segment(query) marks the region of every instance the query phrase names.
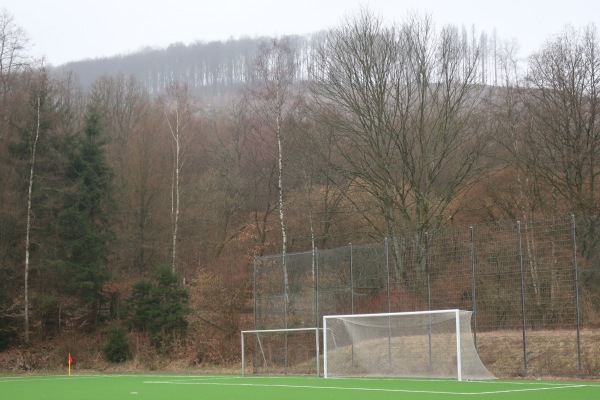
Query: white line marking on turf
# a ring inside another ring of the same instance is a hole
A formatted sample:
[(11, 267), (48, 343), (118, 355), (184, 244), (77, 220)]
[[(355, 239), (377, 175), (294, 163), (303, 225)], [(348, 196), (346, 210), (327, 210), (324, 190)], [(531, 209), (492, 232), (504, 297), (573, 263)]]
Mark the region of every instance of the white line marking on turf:
[(9, 376), (0, 377), (0, 384), (6, 383), (21, 382), (46, 381), (57, 381), (61, 380), (70, 381), (85, 379), (100, 379), (123, 378), (135, 378), (135, 377), (148, 379), (153, 378), (186, 379), (203, 380), (211, 379), (210, 380), (220, 379), (241, 378), (240, 376), (216, 376), (194, 375), (168, 375), (126, 374), (85, 374), (81, 375), (51, 375), (29, 376), (19, 376), (7, 377)]
[(208, 385), (225, 386), (248, 387), (271, 387), (292, 388), (319, 389), (342, 390), (368, 391), (381, 392), (417, 393), (430, 394), (466, 395), (473, 395), (518, 392), (562, 389), (565, 388), (573, 388), (586, 387), (591, 385), (568, 385), (539, 388), (504, 390), (484, 392), (461, 392), (433, 391), (402, 389), (369, 388), (353, 387), (318, 386), (300, 385), (265, 384), (249, 383), (233, 383), (211, 382), (161, 381), (145, 381), (146, 384), (165, 384), (188, 385)]
[(483, 392), (475, 393), (478, 394), (486, 394), (507, 393), (518, 392), (535, 391), (550, 390), (554, 390), (566, 388), (574, 388), (587, 387), (591, 385), (580, 384), (582, 385), (569, 385), (546, 387), (535, 388), (521, 389), (499, 390), (495, 391)]
[(190, 385), (208, 385), (225, 386), (248, 387), (270, 387), (293, 388), (320, 389), (350, 390), (367, 391), (392, 392), (424, 393), (433, 394), (461, 394), (454, 392), (430, 391), (407, 390), (399, 389), (369, 388), (348, 388), (344, 387), (322, 386), (296, 385), (268, 384), (244, 383), (232, 383), (210, 382), (183, 382), (161, 381), (146, 381), (147, 384), (167, 384)]

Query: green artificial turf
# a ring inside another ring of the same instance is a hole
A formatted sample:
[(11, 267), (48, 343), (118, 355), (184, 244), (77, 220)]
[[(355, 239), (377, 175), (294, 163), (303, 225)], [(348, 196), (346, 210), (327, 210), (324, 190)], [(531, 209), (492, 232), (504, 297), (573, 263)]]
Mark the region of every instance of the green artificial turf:
[(340, 400), (398, 399), (409, 400), (473, 399), (506, 400), (525, 399), (529, 400), (600, 399), (600, 382), (510, 381), (459, 382), (451, 380), (392, 379), (355, 378), (351, 379), (327, 379), (311, 377), (260, 377), (181, 375), (73, 375), (69, 376), (0, 376), (0, 392), (3, 399), (86, 400), (100, 399), (105, 400), (157, 400), (161, 399), (178, 400), (197, 399), (290, 400), (313, 400), (317, 399)]

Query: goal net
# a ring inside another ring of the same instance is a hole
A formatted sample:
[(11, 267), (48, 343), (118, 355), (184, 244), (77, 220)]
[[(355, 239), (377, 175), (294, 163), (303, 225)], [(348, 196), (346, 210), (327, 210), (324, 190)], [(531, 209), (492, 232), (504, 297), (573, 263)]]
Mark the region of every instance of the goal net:
[(459, 380), (473, 380), (496, 379), (482, 363), (476, 351), (471, 330), (471, 318), (472, 312), (459, 310), (440, 310), (434, 311), (375, 314), (323, 316), (324, 346), (324, 377), (357, 376), (445, 378), (455, 378)]
[(297, 328), (292, 329), (251, 330), (241, 331), (242, 376), (251, 374), (258, 375), (280, 374), (297, 375), (320, 375), (320, 359), (319, 355), (320, 341), (319, 328)]

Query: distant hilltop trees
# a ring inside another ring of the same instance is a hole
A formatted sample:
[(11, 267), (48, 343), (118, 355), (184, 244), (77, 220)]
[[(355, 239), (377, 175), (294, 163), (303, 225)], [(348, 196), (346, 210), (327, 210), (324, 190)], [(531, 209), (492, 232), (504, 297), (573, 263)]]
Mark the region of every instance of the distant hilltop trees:
[[(267, 37), (246, 37), (235, 40), (206, 42), (199, 42), (189, 45), (178, 43), (171, 45), (165, 49), (156, 49), (148, 48), (132, 54), (73, 62), (57, 67), (58, 71), (70, 71), (79, 77), (81, 85), (87, 87), (102, 75), (117, 75), (134, 76), (145, 85), (149, 92), (155, 94), (163, 92), (173, 82), (185, 82), (195, 94), (206, 96), (216, 96), (231, 92), (253, 81), (256, 77), (254, 62), (261, 46), (273, 40)], [(295, 79), (299, 81), (307, 79), (314, 60), (313, 52), (323, 40), (324, 34), (319, 33), (311, 35), (286, 37), (293, 51), (298, 67)]]
[[(115, 76), (121, 74), (125, 76), (134, 76), (143, 83), (151, 94), (161, 93), (174, 82), (186, 83), (194, 94), (208, 97), (225, 95), (255, 81), (257, 77), (255, 59), (261, 48), (276, 39), (269, 37), (243, 37), (224, 41), (198, 42), (191, 44), (175, 43), (164, 49), (148, 48), (130, 54), (71, 62), (56, 67), (57, 71), (75, 73), (83, 87), (88, 87), (100, 77), (104, 75)], [(494, 32), (491, 36), (484, 32), (476, 32), (474, 28), (468, 30), (464, 27), (448, 27), (454, 30), (461, 41), (464, 52), (471, 55), (472, 59), (478, 59), (478, 79), (479, 83), (495, 85), (498, 79), (497, 71), (507, 54), (514, 51), (514, 45), (499, 40)], [(297, 82), (309, 80), (312, 73), (318, 73), (317, 56), (327, 37), (327, 30), (311, 34), (286, 36), (286, 41), (292, 50), (296, 65), (294, 78)]]

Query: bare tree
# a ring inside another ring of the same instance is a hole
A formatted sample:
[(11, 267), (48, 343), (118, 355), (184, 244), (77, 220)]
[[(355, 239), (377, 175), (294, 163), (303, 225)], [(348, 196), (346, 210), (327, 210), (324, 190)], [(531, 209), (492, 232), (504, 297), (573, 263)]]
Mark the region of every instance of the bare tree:
[(0, 80), (2, 99), (6, 96), (13, 86), (13, 80), (18, 74), (29, 66), (31, 61), (26, 52), (29, 44), (29, 39), (25, 31), (16, 24), (12, 15), (7, 10), (2, 8), (0, 11)]
[(325, 113), (337, 136), (335, 142), (344, 162), (338, 166), (360, 188), (371, 195), (376, 202), (385, 227), (382, 233), (390, 238), (393, 247), (398, 280), (402, 274), (400, 234), (409, 231), (420, 232), (416, 240), (422, 243), (425, 232), (434, 229), (451, 217), (456, 210), (452, 203), (474, 184), (482, 171), (481, 158), (487, 142), (481, 131), (481, 87), (476, 85), (478, 60), (478, 48), (469, 48), (467, 52), (455, 27), (446, 27), (437, 33), (430, 18), (412, 17), (401, 26), (385, 26), (381, 20), (364, 10), (359, 16), (346, 22), (342, 27), (332, 30), (320, 56), (322, 75), (314, 77), (313, 93), (315, 101)]
[[(484, 200), (493, 206), (487, 207), (490, 211), (490, 216), (496, 220), (506, 218), (521, 220), (524, 231), (525, 247), (527, 254), (527, 263), (536, 303), (539, 305), (541, 301), (541, 288), (543, 283), (540, 279), (540, 261), (536, 257), (536, 239), (532, 232), (535, 213), (542, 209), (544, 202), (543, 186), (531, 167), (530, 150), (527, 143), (523, 139), (527, 137), (527, 113), (523, 104), (529, 93), (522, 86), (521, 77), (517, 64), (516, 51), (515, 47), (509, 43), (505, 43), (497, 57), (502, 85), (496, 88), (488, 103), (494, 135), (499, 146), (496, 156), (499, 171), (495, 177), (484, 183), (488, 188), (487, 193), (489, 198)], [(502, 215), (495, 215), (498, 211)]]
[[(161, 124), (157, 119), (162, 114), (151, 101), (147, 92), (140, 82), (132, 77), (126, 78), (122, 75), (114, 76), (103, 76), (94, 83), (91, 89), (92, 95), (100, 105), (110, 134), (110, 142), (108, 148), (109, 156), (115, 170), (116, 200), (119, 205), (119, 217), (115, 219), (116, 233), (119, 240), (114, 252), (116, 261), (121, 260), (127, 267), (136, 266), (139, 273), (143, 273), (154, 253), (159, 251), (149, 242), (156, 239), (157, 233), (151, 233), (149, 228), (156, 219), (157, 212), (152, 212), (156, 206), (158, 195), (165, 177), (162, 167), (164, 158), (168, 153), (163, 150), (163, 144), (159, 139)], [(116, 262), (116, 267), (123, 266)]]
[[(251, 194), (257, 192), (254, 179), (250, 177), (256, 166), (250, 165), (254, 151), (251, 137), (256, 132), (255, 125), (251, 117), (247, 96), (242, 96), (232, 101), (221, 123), (215, 119), (214, 124), (215, 128), (210, 145), (210, 164), (213, 170), (209, 176), (209, 180), (203, 197), (209, 199), (208, 209), (214, 210), (208, 218), (215, 218), (214, 222), (218, 227), (212, 231), (217, 236), (211, 256), (215, 260), (220, 257), (225, 247), (244, 232), (250, 230), (251, 223), (242, 216), (249, 206)], [(265, 236), (256, 235), (262, 237), (257, 246), (263, 249)], [(271, 185), (267, 180), (266, 185)]]
[(164, 185), (169, 179), (162, 166), (167, 163), (168, 155), (162, 147), (159, 118), (160, 114), (153, 108), (151, 113), (145, 115), (144, 119), (135, 126), (130, 145), (130, 151), (131, 157), (128, 161), (130, 178), (129, 187), (129, 192), (132, 197), (132, 203), (135, 231), (134, 236), (136, 240), (134, 257), (135, 263), (140, 272), (144, 272), (158, 252), (156, 248), (158, 240), (163, 237), (161, 230), (165, 223), (158, 218), (159, 197)]
[(600, 108), (600, 43), (595, 25), (591, 25), (579, 31), (567, 26), (564, 32), (548, 43), (537, 53), (530, 57), (529, 70), (527, 77), (528, 91), (525, 100), (529, 124), (524, 143), (529, 168), (533, 174), (544, 182), (551, 196), (553, 210), (577, 212), (586, 215), (597, 215), (600, 210), (598, 199), (598, 179), (600, 175), (600, 126), (599, 122)]
[(253, 254), (260, 256), (264, 254), (269, 244), (269, 239), (267, 235), (270, 230), (270, 218), (277, 210), (277, 164), (273, 156), (273, 147), (267, 144), (265, 136), (258, 118), (250, 101), (250, 96), (247, 92), (240, 105), (232, 122), (236, 145), (243, 143), (244, 147), (243, 151), (244, 157), (238, 159), (248, 195), (246, 202), (247, 213), (251, 216), (252, 235), (255, 239)]
[[(262, 46), (255, 61), (255, 66), (257, 77), (256, 83), (250, 89), (250, 97), (252, 106), (267, 133), (275, 139), (276, 147), (274, 152), (277, 165), (277, 196), (282, 244), (282, 259), (285, 260), (287, 249), (287, 238), (285, 218), (283, 173), (284, 155), (284, 142), (286, 138), (286, 123), (292, 111), (296, 96), (293, 91), (292, 84), (296, 70), (296, 61), (295, 56), (286, 39), (273, 39), (269, 45)], [(285, 261), (283, 267), (284, 275), (284, 284), (286, 291), (286, 303), (289, 287), (287, 269)], [(268, 136), (265, 143), (271, 143)]]
[(515, 45), (505, 41), (500, 47), (495, 49), (495, 80), (500, 82), (493, 90), (493, 95), (489, 97), (486, 105), (490, 112), (490, 128), (493, 132), (494, 142), (498, 147), (494, 154), (498, 171), (495, 176), (483, 183), (485, 194), (480, 201), (481, 207), (485, 209), (487, 216), (494, 220), (509, 219), (527, 221), (531, 219), (533, 213), (541, 206), (535, 177), (528, 168), (527, 154), (528, 150), (524, 144), (526, 113), (523, 102), (526, 91), (522, 84), (522, 77), (519, 71)]
[[(27, 202), (26, 223), (25, 257), (24, 276), (24, 325), (25, 342), (28, 343), (30, 331), (29, 320), (29, 280), (30, 258), (30, 242), (31, 220), (33, 211), (32, 207), (33, 187), (35, 174), (37, 145), (40, 137), (41, 125), (42, 94), (40, 92), (45, 86), (44, 82), (38, 85), (37, 94), (35, 97), (35, 125), (29, 136), (29, 172)], [(42, 71), (42, 80), (45, 80), (45, 73)]]
[[(298, 154), (292, 161), (292, 168), (300, 173), (300, 179), (304, 182), (302, 190), (304, 194), (300, 211), (308, 213), (308, 218), (311, 243), (311, 248), (326, 248), (331, 238), (332, 231), (337, 223), (342, 219), (347, 219), (349, 215), (343, 215), (345, 200), (348, 196), (349, 181), (343, 174), (339, 174), (334, 166), (338, 157), (335, 142), (336, 137), (330, 125), (312, 117), (309, 104), (305, 104), (307, 117), (297, 126), (296, 143), (294, 143), (294, 153)], [(338, 239), (345, 245), (348, 238), (345, 234)], [(360, 234), (364, 232), (353, 232), (349, 234)]]
[[(600, 210), (598, 192), (600, 173), (600, 45), (596, 26), (590, 25), (580, 30), (569, 27), (544, 45), (541, 50), (530, 57), (528, 73), (526, 79), (528, 90), (524, 96), (526, 124), (522, 137), (522, 159), (527, 167), (528, 174), (534, 178), (546, 210), (551, 212), (553, 216), (566, 212), (581, 215), (586, 223), (579, 224), (583, 244), (581, 248), (587, 256), (598, 250), (595, 228)], [(554, 262), (543, 262), (534, 258), (529, 262), (536, 303), (541, 304), (543, 296), (548, 296), (551, 305), (561, 300), (556, 295), (558, 265)], [(537, 272), (542, 268), (549, 268), (552, 276), (544, 282), (543, 274)], [(528, 248), (535, 245), (534, 239), (527, 238)], [(557, 247), (552, 243), (552, 261)], [(543, 291), (544, 286), (551, 290)]]
[(194, 103), (192, 98), (188, 91), (187, 85), (175, 83), (170, 85), (167, 89), (167, 95), (164, 106), (164, 112), (169, 131), (172, 137), (173, 157), (172, 174), (171, 197), (172, 268), (173, 272), (176, 272), (177, 258), (177, 250), (180, 208), (181, 202), (181, 178), (182, 170), (186, 162), (186, 151), (195, 133), (192, 124), (194, 108)]

